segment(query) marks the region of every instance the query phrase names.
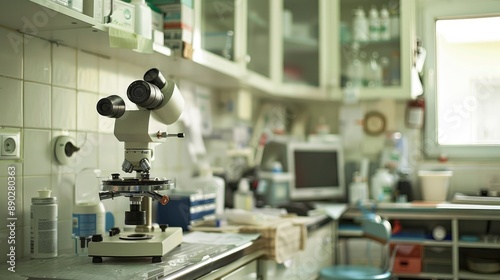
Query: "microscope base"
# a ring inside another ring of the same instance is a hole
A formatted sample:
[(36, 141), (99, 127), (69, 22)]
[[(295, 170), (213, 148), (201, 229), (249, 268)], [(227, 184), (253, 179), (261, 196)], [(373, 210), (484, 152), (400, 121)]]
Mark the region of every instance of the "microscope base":
[[(145, 233), (141, 232), (124, 232), (114, 236), (104, 236), (102, 241), (98, 242), (90, 242), (88, 245), (88, 255), (93, 258), (93, 263), (98, 263), (102, 262), (102, 257), (152, 257), (153, 262), (161, 262), (162, 255), (164, 255), (182, 243), (182, 228), (173, 227), (167, 228), (165, 232), (149, 232)], [(144, 234), (151, 235), (151, 239), (139, 240), (129, 240), (134, 238), (138, 235), (142, 235)]]

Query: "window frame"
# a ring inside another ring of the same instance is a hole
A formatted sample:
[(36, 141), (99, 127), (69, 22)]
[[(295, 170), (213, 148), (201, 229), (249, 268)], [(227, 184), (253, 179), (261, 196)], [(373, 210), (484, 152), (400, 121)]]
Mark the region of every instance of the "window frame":
[[(422, 39), (423, 45), (427, 52), (426, 61), (424, 67), (424, 89), (426, 105), (425, 111), (426, 117), (426, 122), (423, 137), (423, 146), (426, 158), (434, 158), (444, 155), (450, 158), (457, 159), (490, 160), (500, 158), (500, 145), (439, 145), (437, 139), (438, 139), (437, 124), (437, 88), (436, 65), (436, 21), (442, 19), (448, 19), (469, 18), (493, 16), (500, 16), (500, 2), (493, 0), (480, 0), (474, 1), (473, 5), (469, 0), (420, 0), (420, 7), (421, 15), (420, 20), (422, 24), (418, 33), (423, 34)], [(491, 13), (492, 9), (498, 11), (497, 13)]]

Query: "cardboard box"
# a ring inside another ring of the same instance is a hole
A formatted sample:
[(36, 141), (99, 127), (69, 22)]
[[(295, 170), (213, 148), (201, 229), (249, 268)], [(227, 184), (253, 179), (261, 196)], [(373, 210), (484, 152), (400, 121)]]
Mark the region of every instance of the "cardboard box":
[(187, 43), (192, 44), (193, 35), (194, 19), (194, 12), (193, 8), (187, 5), (179, 4), (159, 4), (155, 5), (163, 12), (163, 29), (165, 33), (165, 40), (177, 40), (179, 39)]

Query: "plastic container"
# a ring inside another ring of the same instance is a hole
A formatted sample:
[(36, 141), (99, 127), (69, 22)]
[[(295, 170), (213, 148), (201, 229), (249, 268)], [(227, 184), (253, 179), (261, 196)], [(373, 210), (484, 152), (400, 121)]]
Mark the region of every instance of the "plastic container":
[(73, 236), (82, 237), (91, 236), (95, 234), (105, 234), (105, 208), (102, 202), (95, 203), (91, 202), (83, 202), (81, 203), (77, 203), (73, 208), (73, 212), (72, 216), (73, 222), (73, 228), (72, 232)]
[(57, 197), (50, 197), (51, 190), (40, 190), (38, 197), (32, 197), (31, 214), (31, 227), (30, 242), (31, 258), (50, 258), (57, 257), (58, 253), (58, 234), (57, 226), (58, 214)]
[(449, 187), (449, 182), (450, 178), (454, 173), (451, 171), (419, 171), (418, 174), (420, 180), (420, 184), (422, 196), (423, 201), (436, 201), (438, 202), (447, 200), (448, 191)]
[(353, 40), (359, 42), (364, 42), (368, 41), (369, 37), (368, 38), (369, 32), (369, 27), (367, 18), (366, 18), (364, 10), (360, 7), (359, 8), (354, 10), (353, 29)]
[(373, 5), (369, 11), (369, 21), (368, 19), (369, 27), (369, 39), (372, 41), (378, 41), (380, 38), (380, 22), (378, 10)]
[(245, 210), (252, 211), (254, 207), (254, 200), (253, 193), (250, 189), (250, 184), (248, 180), (244, 178), (242, 178), (239, 182), (237, 191), (234, 194), (234, 208), (237, 209), (241, 209)]
[(394, 177), (390, 174), (388, 169), (378, 169), (374, 176), (372, 177), (371, 184), (371, 198), (378, 202), (391, 202), (393, 193), (394, 185)]
[(367, 182), (363, 180), (363, 177), (358, 173), (360, 172), (355, 172), (353, 181), (349, 186), (349, 201), (351, 205), (356, 205), (365, 201), (368, 199), (368, 187)]
[(380, 19), (379, 22), (380, 26), (379, 31), (380, 40), (390, 40), (391, 38), (391, 34), (390, 15), (388, 10), (384, 5), (380, 11), (380, 16), (379, 14)]

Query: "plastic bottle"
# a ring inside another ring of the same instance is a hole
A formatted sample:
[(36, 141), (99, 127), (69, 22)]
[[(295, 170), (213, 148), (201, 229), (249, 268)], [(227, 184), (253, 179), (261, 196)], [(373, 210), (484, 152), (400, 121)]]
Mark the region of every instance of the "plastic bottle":
[(400, 34), (400, 26), (399, 11), (397, 10), (391, 10), (390, 13), (390, 35), (391, 39), (395, 39), (399, 38)]
[(359, 47), (358, 43), (354, 43), (353, 46), (352, 57), (350, 62), (348, 66), (347, 67), (347, 74), (349, 82), (352, 87), (360, 87), (363, 85), (364, 73), (364, 65), (359, 56)]
[(254, 207), (254, 199), (252, 191), (250, 189), (250, 185), (249, 181), (245, 178), (243, 178), (239, 181), (237, 190), (234, 194), (234, 208), (237, 209), (241, 209), (245, 210), (252, 211)]
[(366, 74), (367, 82), (367, 86), (370, 87), (378, 87), (382, 85), (383, 74), (381, 65), (380, 64), (378, 60), (379, 56), (378, 52), (372, 52), (370, 59), (366, 65), (365, 76)]
[(50, 258), (57, 257), (58, 253), (58, 234), (57, 226), (58, 214), (57, 197), (50, 197), (51, 190), (38, 190), (39, 196), (32, 198), (31, 213), (30, 242), (31, 258)]
[(349, 201), (351, 205), (356, 205), (368, 199), (368, 188), (367, 183), (364, 179), (360, 174), (359, 172), (355, 172), (353, 175), (353, 182), (350, 183), (349, 188)]
[(390, 15), (388, 10), (384, 5), (380, 11), (380, 27), (379, 32), (380, 30), (380, 40), (390, 40), (391, 38), (391, 34)]
[(371, 9), (369, 11), (369, 39), (372, 41), (378, 41), (380, 38), (380, 23), (378, 11), (375, 6), (372, 5)]
[(135, 33), (141, 36), (146, 39), (152, 39), (152, 10), (147, 4), (145, 0), (132, 0), (131, 4), (132, 3), (135, 7)]
[(378, 169), (372, 178), (371, 183), (371, 198), (378, 202), (390, 202), (392, 199), (393, 190), (394, 186), (394, 177), (390, 174), (388, 169), (383, 169)]
[(353, 40), (357, 42), (364, 42), (368, 41), (369, 37), (368, 36), (369, 32), (368, 27), (368, 22), (364, 11), (360, 6), (359, 8), (354, 10), (353, 29)]

